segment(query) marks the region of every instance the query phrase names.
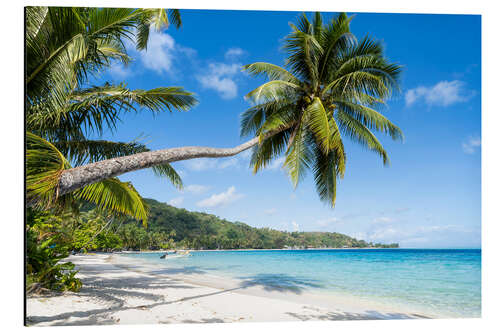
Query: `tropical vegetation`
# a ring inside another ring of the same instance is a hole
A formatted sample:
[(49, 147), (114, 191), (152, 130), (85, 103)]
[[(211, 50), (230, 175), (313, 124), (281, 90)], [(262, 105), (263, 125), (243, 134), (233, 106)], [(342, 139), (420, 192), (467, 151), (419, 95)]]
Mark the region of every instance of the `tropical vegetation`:
[[(67, 256), (69, 243), (62, 240), (63, 235), (68, 236), (63, 229), (55, 231), (56, 227), (62, 227), (58, 217), (70, 213), (76, 215), (82, 202), (91, 202), (102, 216), (130, 216), (147, 224), (147, 206), (132, 184), (112, 177), (90, 184), (68, 194), (58, 193), (57, 186), (60, 175), (66, 170), (96, 161), (148, 151), (145, 145), (137, 141), (119, 142), (96, 139), (106, 130), (115, 131), (121, 114), (146, 109), (154, 113), (177, 110), (184, 111), (196, 104), (194, 95), (179, 87), (160, 87), (149, 90), (128, 89), (125, 83), (115, 84), (91, 85), (92, 78), (98, 76), (101, 71), (115, 63), (127, 64), (130, 60), (125, 47), (125, 40), (133, 41), (139, 51), (147, 48), (150, 29), (163, 29), (171, 23), (178, 27), (182, 24), (179, 10), (150, 9), (60, 7), (26, 7), (26, 70), (25, 74), (26, 102), (26, 194), (28, 206), (43, 215), (35, 218), (27, 213), (27, 249), (28, 285), (36, 285), (51, 289), (78, 289), (71, 263), (58, 264), (59, 260)], [(167, 162), (152, 167), (155, 174), (168, 178), (178, 189), (183, 186), (179, 176)], [(94, 231), (93, 226), (100, 227), (99, 218), (93, 219), (84, 219), (88, 226), (85, 230), (78, 229), (75, 238), (82, 240)], [(81, 247), (114, 247), (101, 234)], [(51, 232), (46, 231), (45, 219), (50, 219)], [(121, 240), (114, 237), (116, 248)], [(79, 248), (77, 243), (69, 246)]]
[[(147, 208), (132, 185), (112, 177), (87, 185), (68, 195), (58, 194), (57, 185), (60, 175), (67, 169), (102, 160), (148, 151), (147, 147), (138, 141), (118, 142), (92, 139), (107, 130), (115, 130), (121, 114), (147, 109), (154, 113), (177, 110), (187, 110), (197, 102), (192, 94), (179, 87), (160, 87), (149, 90), (129, 90), (124, 83), (114, 85), (107, 83), (97, 86), (91, 84), (93, 78), (106, 68), (115, 63), (127, 64), (130, 58), (124, 45), (126, 40), (133, 41), (138, 49), (146, 49), (150, 28), (162, 29), (171, 22), (178, 27), (182, 24), (178, 10), (110, 8), (57, 7), (26, 7), (26, 114), (27, 144), (26, 163), (27, 197), (29, 206), (41, 209), (71, 207), (81, 200), (93, 202), (101, 209), (132, 216), (143, 221), (147, 221)], [(152, 167), (155, 174), (167, 177), (177, 187), (183, 186), (180, 177), (167, 162)]]
[[(250, 248), (259, 249), (308, 248), (339, 248), (346, 247), (350, 248), (371, 247), (398, 247), (398, 244), (388, 244), (372, 243), (356, 239), (343, 234), (332, 232), (289, 232), (266, 228), (256, 228), (239, 221), (232, 222), (214, 215), (201, 212), (192, 212), (185, 209), (178, 208), (150, 199), (145, 199), (150, 209), (150, 216), (147, 231), (153, 233), (162, 233), (169, 234), (175, 248), (198, 249), (246, 249)], [(126, 226), (130, 225), (139, 226), (138, 222), (127, 218)], [(148, 247), (131, 247), (126, 249), (148, 249)]]

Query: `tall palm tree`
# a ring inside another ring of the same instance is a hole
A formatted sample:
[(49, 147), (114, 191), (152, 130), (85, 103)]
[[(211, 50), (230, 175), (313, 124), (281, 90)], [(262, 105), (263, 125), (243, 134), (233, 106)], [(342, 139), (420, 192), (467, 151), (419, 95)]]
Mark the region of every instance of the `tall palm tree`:
[(269, 63), (257, 62), (244, 67), (249, 73), (256, 76), (265, 75), (270, 80), (249, 93), (246, 97), (256, 104), (242, 115), (241, 134), (245, 136), (251, 134), (259, 137), (259, 145), (254, 147), (251, 161), (255, 173), (284, 152), (286, 157), (284, 164), (295, 187), (305, 175), (308, 168), (312, 169), (318, 194), (322, 200), (334, 206), (336, 195), (336, 179), (344, 176), (346, 164), (343, 136), (347, 137), (378, 154), (386, 165), (389, 161), (386, 151), (372, 132), (374, 130), (389, 134), (394, 139), (402, 139), (402, 131), (374, 108), (390, 96), (391, 91), (398, 88), (397, 83), (401, 68), (384, 57), (381, 44), (367, 37), (358, 42), (350, 30), (350, 19), (344, 12), (327, 24), (323, 24), (321, 13), (316, 13), (311, 23), (305, 14), (301, 16), (297, 25), (291, 25), (293, 30), (285, 39), (284, 49), (289, 54), (286, 64), (287, 69)]
[(372, 131), (377, 131), (388, 134), (395, 140), (403, 138), (401, 130), (376, 110), (397, 89), (401, 67), (388, 61), (384, 56), (381, 44), (367, 37), (358, 42), (350, 30), (351, 19), (344, 12), (325, 24), (320, 13), (316, 13), (311, 24), (306, 15), (300, 17), (297, 26), (291, 25), (292, 31), (285, 39), (284, 50), (289, 54), (284, 68), (271, 64), (260, 62), (243, 67), (252, 75), (265, 75), (271, 80), (246, 95), (255, 105), (242, 114), (241, 135), (256, 135), (251, 140), (232, 148), (188, 147), (171, 148), (135, 154), (83, 165), (60, 173), (57, 188), (60, 194), (69, 193), (96, 182), (128, 172), (182, 160), (204, 157), (213, 158), (232, 156), (253, 147), (251, 163), (255, 172), (266, 166), (273, 159), (284, 153), (286, 157), (284, 165), (288, 170), (294, 186), (304, 177), (307, 169), (312, 169), (320, 198), (334, 207), (336, 194), (336, 180), (345, 174), (346, 157), (342, 136), (346, 136), (380, 155), (386, 165), (389, 161), (387, 153)]
[[(171, 23), (178, 27), (182, 24), (178, 10), (152, 9), (98, 8), (27, 7), (26, 12), (26, 65), (27, 189), (28, 204), (44, 208), (62, 206), (77, 199), (93, 202), (100, 208), (126, 214), (146, 221), (146, 206), (132, 184), (122, 182), (115, 178), (109, 178), (89, 185), (70, 195), (61, 195), (53, 190), (61, 173), (67, 169), (96, 161), (148, 151), (146, 146), (137, 142), (117, 142), (88, 139), (91, 134), (102, 134), (104, 129), (115, 129), (121, 113), (135, 111), (145, 108), (157, 113), (167, 110), (187, 110), (197, 102), (192, 94), (179, 87), (161, 87), (149, 90), (128, 90), (124, 83), (116, 85), (89, 86), (89, 76), (95, 75), (115, 61), (127, 64), (129, 60), (124, 44), (125, 38), (135, 42), (138, 50), (146, 49), (150, 28), (161, 29)], [(154, 166), (154, 172), (170, 179), (176, 187), (182, 186), (181, 179), (168, 163)]]

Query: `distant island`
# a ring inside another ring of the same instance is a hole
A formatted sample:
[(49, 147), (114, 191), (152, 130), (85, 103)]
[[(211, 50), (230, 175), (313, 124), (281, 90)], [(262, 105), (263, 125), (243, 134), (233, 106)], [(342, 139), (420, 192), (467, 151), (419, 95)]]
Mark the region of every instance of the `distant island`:
[(144, 199), (149, 207), (149, 216), (147, 228), (142, 227), (141, 223), (133, 219), (127, 219), (121, 223), (120, 227), (110, 228), (105, 232), (99, 235), (86, 245), (87, 250), (155, 250), (179, 248), (200, 250), (233, 249), (297, 249), (320, 248), (399, 248), (399, 243), (385, 244), (368, 242), (335, 232), (291, 232), (275, 230), (270, 228), (256, 228), (239, 221), (232, 222), (214, 215), (201, 212), (193, 212), (151, 199)]

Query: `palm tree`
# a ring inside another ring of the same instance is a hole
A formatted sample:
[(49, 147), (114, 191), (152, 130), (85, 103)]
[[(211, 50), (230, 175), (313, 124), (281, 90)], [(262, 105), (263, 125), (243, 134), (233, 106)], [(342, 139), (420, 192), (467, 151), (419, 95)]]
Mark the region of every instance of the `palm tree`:
[(366, 37), (358, 43), (350, 31), (350, 19), (344, 12), (327, 24), (323, 24), (321, 14), (316, 12), (312, 24), (305, 14), (301, 16), (297, 25), (292, 25), (293, 31), (286, 37), (284, 48), (289, 54), (286, 64), (287, 69), (269, 63), (257, 62), (244, 67), (249, 73), (256, 76), (265, 75), (270, 81), (250, 92), (246, 97), (256, 104), (242, 115), (241, 134), (259, 136), (259, 145), (254, 147), (251, 161), (255, 173), (284, 152), (286, 158), (284, 164), (295, 187), (305, 175), (308, 168), (313, 170), (317, 192), (321, 199), (334, 206), (336, 195), (336, 179), (345, 175), (346, 158), (342, 136), (347, 137), (378, 154), (386, 165), (389, 161), (386, 152), (371, 130), (376, 130), (388, 134), (394, 139), (403, 139), (401, 130), (373, 108), (382, 103), (397, 86), (400, 67), (384, 58), (381, 44)]
[(392, 92), (398, 89), (398, 79), (402, 67), (388, 61), (384, 56), (381, 44), (367, 37), (358, 42), (350, 30), (351, 19), (344, 12), (324, 25), (320, 12), (316, 13), (312, 23), (303, 15), (296, 26), (291, 24), (292, 32), (286, 37), (284, 50), (289, 54), (284, 68), (271, 64), (259, 62), (243, 67), (252, 75), (266, 75), (269, 81), (246, 95), (255, 105), (242, 114), (241, 135), (256, 135), (251, 140), (232, 148), (190, 147), (172, 148), (134, 154), (88, 164), (61, 172), (55, 186), (60, 194), (69, 193), (96, 182), (128, 172), (182, 160), (205, 157), (213, 158), (233, 156), (253, 147), (251, 164), (256, 172), (267, 165), (273, 159), (285, 153), (285, 164), (295, 187), (305, 175), (307, 169), (312, 169), (320, 198), (334, 207), (335, 202), (337, 178), (344, 176), (346, 160), (342, 136), (346, 136), (380, 155), (386, 165), (389, 161), (387, 153), (371, 131), (375, 130), (390, 135), (392, 139), (403, 139), (401, 130), (375, 109), (383, 105)]
[[(178, 10), (148, 9), (103, 8), (27, 7), (26, 12), (26, 67), (27, 183), (28, 204), (44, 208), (67, 205), (77, 199), (93, 202), (100, 208), (122, 213), (146, 221), (146, 206), (132, 184), (122, 182), (115, 178), (107, 178), (83, 188), (69, 196), (52, 191), (59, 176), (64, 170), (105, 159), (128, 155), (149, 150), (145, 145), (137, 142), (117, 142), (88, 139), (89, 135), (100, 134), (107, 128), (114, 130), (122, 112), (136, 111), (140, 108), (145, 108), (157, 113), (167, 110), (187, 110), (197, 102), (192, 94), (179, 87), (161, 87), (149, 90), (128, 90), (124, 84), (95, 86), (88, 86), (89, 76), (95, 75), (115, 61), (127, 64), (129, 60), (124, 44), (125, 38), (135, 42), (137, 49), (146, 49), (150, 28), (160, 29), (172, 23), (178, 27), (182, 24)], [(182, 187), (182, 180), (168, 163), (154, 165), (154, 172), (170, 179), (175, 186)]]

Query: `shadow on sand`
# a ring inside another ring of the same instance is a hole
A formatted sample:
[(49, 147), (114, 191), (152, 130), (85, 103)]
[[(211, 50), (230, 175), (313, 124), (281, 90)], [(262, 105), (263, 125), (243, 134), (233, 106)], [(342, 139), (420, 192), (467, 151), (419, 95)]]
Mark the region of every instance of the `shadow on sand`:
[[(73, 295), (79, 298), (89, 297), (99, 303), (104, 302), (109, 305), (104, 308), (82, 311), (71, 311), (51, 316), (27, 316), (27, 324), (45, 323), (52, 326), (77, 325), (116, 324), (114, 320), (110, 319), (114, 313), (129, 310), (148, 310), (159, 306), (186, 302), (192, 300), (233, 292), (257, 286), (267, 291), (300, 294), (307, 288), (318, 288), (322, 287), (316, 280), (306, 279), (283, 274), (259, 274), (254, 276), (238, 278), (242, 280), (237, 287), (215, 291), (210, 293), (204, 293), (167, 301), (163, 296), (150, 291), (154, 290), (174, 288), (185, 289), (194, 289), (195, 287), (178, 280), (159, 275), (153, 275), (154, 272), (141, 272), (141, 276), (133, 277), (110, 277), (102, 278), (94, 276), (87, 266), (81, 277), (83, 286), (80, 292)], [(379, 319), (405, 319), (416, 318), (400, 313), (383, 313), (375, 311), (367, 311), (363, 313), (332, 312), (315, 314), (287, 313), (291, 320), (356, 320)], [(126, 298), (147, 301), (152, 303), (138, 306), (125, 306)], [(209, 318), (199, 321), (185, 320), (184, 323), (197, 323), (224, 322), (223, 318)], [(186, 268), (188, 272), (196, 273), (203, 271), (193, 266)], [(156, 272), (165, 275), (169, 269)], [(186, 273), (185, 268), (181, 273)]]
[(301, 294), (306, 288), (321, 288), (322, 286), (318, 280), (298, 277), (285, 274), (256, 274), (258, 275), (237, 278), (242, 280), (240, 287), (244, 289), (249, 287), (260, 286), (266, 291), (283, 292), (283, 293), (290, 292), (297, 294)]

